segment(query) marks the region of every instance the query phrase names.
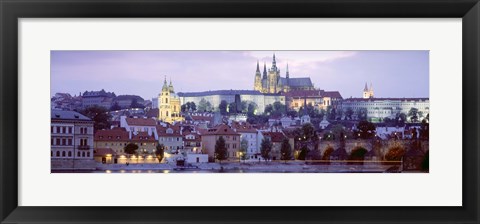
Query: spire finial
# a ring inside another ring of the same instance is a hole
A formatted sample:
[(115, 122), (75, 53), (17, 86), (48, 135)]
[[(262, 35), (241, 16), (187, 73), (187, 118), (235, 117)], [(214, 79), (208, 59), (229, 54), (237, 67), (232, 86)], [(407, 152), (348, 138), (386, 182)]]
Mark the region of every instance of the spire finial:
[(164, 80), (164, 84), (167, 84), (166, 76), (165, 74)]
[(368, 86), (366, 81), (364, 91), (368, 91)]
[(256, 71), (259, 72), (260, 72), (259, 67), (259, 61), (257, 59), (257, 67)]

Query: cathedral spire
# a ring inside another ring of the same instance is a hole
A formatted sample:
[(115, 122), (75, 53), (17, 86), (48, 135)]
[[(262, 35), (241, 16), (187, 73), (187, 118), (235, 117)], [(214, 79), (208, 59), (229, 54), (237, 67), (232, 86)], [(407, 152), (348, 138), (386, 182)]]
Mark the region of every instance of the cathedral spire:
[(259, 61), (257, 59), (257, 65), (256, 72), (259, 73), (260, 73), (259, 65)]
[(276, 63), (275, 52), (273, 55), (272, 68), (272, 70), (276, 70)]
[(286, 71), (286, 77), (288, 80), (289, 76), (289, 73), (288, 64), (287, 62)]
[(365, 86), (364, 91), (369, 91), (367, 83), (365, 83)]
[(261, 78), (266, 79), (267, 79), (267, 73), (266, 64), (264, 61), (264, 66), (263, 77)]

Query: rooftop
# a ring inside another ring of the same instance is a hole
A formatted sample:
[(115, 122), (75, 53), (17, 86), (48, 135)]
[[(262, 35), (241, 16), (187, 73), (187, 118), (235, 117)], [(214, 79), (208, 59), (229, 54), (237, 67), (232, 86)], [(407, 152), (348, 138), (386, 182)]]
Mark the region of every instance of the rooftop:
[(74, 111), (60, 110), (51, 110), (51, 119), (71, 120), (76, 120), (91, 121), (91, 119), (79, 113)]

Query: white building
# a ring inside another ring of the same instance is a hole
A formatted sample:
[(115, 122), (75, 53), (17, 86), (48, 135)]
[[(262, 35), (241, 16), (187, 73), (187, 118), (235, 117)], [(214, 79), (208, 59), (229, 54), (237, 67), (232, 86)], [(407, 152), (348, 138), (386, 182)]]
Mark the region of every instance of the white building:
[(240, 101), (254, 102), (257, 106), (256, 113), (263, 113), (266, 106), (275, 102), (280, 102), (285, 105), (285, 96), (278, 94), (262, 93), (258, 91), (250, 90), (218, 90), (216, 91), (195, 92), (185, 93), (179, 92), (178, 95), (180, 97), (181, 105), (182, 105), (188, 102), (194, 102), (198, 106), (201, 100), (204, 99), (211, 104), (214, 109), (218, 109), (218, 107), (221, 101), (224, 100), (228, 103), (235, 102), (235, 95), (240, 95)]
[(154, 119), (150, 118), (136, 118), (138, 117), (130, 118), (125, 116), (121, 116), (120, 119), (120, 127), (124, 128), (129, 132), (129, 136), (130, 140), (132, 138), (132, 134), (136, 135), (140, 132), (147, 132), (148, 135), (151, 136), (153, 135), (155, 138), (155, 140), (158, 140), (158, 134), (156, 128), (156, 122)]
[[(402, 113), (406, 114), (408, 118), (408, 113), (410, 109), (414, 108), (418, 109), (419, 114), (417, 119), (422, 120), (429, 112), (429, 98), (349, 98), (343, 100), (339, 106), (344, 112), (351, 109), (355, 112), (360, 109), (366, 109), (367, 113), (367, 118), (373, 121), (377, 121), (382, 120), (385, 118), (395, 118), (397, 114)], [(356, 114), (354, 112), (354, 117)]]
[(243, 123), (238, 124), (233, 124), (232, 127), (234, 131), (240, 134), (240, 141), (244, 140), (245, 139), (248, 143), (247, 154), (247, 158), (250, 159), (254, 159), (255, 155), (258, 155), (260, 152), (260, 146), (258, 140), (258, 131), (250, 126)]

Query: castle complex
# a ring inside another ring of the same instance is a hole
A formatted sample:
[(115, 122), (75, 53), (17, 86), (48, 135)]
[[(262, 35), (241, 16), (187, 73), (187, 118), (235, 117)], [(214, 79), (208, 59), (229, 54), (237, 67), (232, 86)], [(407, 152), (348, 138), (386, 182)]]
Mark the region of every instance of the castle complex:
[(257, 67), (255, 75), (254, 90), (259, 91), (263, 93), (277, 93), (288, 92), (294, 90), (314, 90), (314, 87), (309, 77), (295, 78), (290, 78), (288, 67), (288, 63), (286, 69), (286, 78), (280, 76), (280, 69), (277, 68), (275, 54), (273, 55), (272, 67), (267, 71), (266, 64), (264, 64), (263, 75), (261, 74), (258, 61), (257, 62)]

